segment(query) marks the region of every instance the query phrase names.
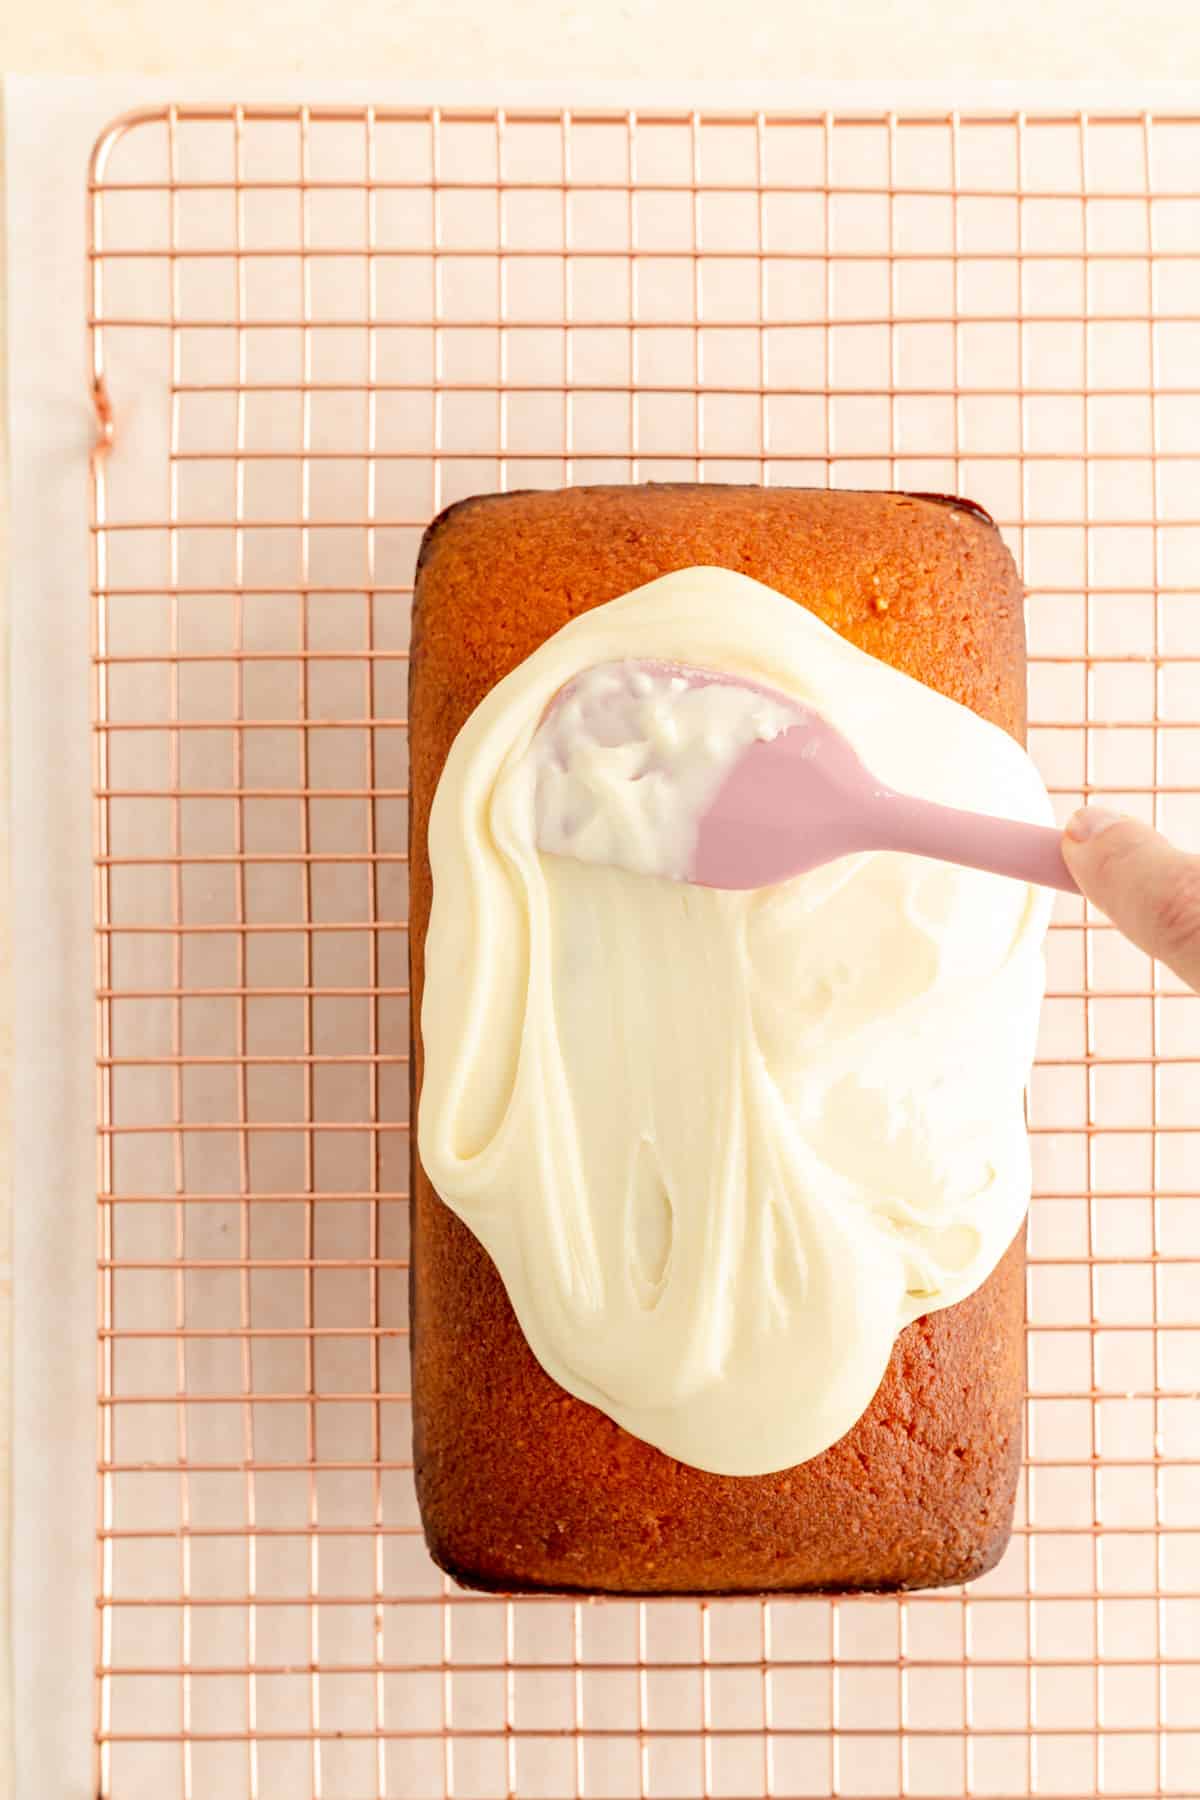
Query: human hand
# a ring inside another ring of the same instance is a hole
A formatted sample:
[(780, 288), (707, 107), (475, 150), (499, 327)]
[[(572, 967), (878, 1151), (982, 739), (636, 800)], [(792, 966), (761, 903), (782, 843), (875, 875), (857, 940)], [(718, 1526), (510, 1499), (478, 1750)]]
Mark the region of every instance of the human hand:
[(1083, 893), (1137, 946), (1162, 961), (1194, 989), (1200, 988), (1200, 857), (1178, 850), (1160, 834), (1140, 821), (1091, 806), (1076, 813), (1067, 824), (1063, 840), (1063, 858)]

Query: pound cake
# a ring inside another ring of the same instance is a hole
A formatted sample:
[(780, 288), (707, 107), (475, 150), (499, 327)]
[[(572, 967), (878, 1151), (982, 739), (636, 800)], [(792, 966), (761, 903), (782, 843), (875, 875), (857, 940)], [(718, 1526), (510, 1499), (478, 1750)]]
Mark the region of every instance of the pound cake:
[[(994, 1565), (1009, 1539), (1019, 1463), (1024, 1373), (1024, 1229), (968, 1297), (917, 1318), (900, 1331), (875, 1396), (845, 1435), (798, 1465), (761, 1474), (723, 1474), (676, 1459), (557, 1384), (531, 1350), (500, 1274), (477, 1236), (440, 1197), (423, 1169), (413, 1128), (411, 1293), (414, 1462), (421, 1517), (433, 1559), (464, 1586), (512, 1592), (538, 1590), (634, 1594), (882, 1591), (963, 1583)], [(1012, 561), (987, 513), (963, 500), (893, 493), (677, 485), (585, 488), (481, 497), (450, 507), (427, 530), (418, 561), (410, 674), (411, 798), (410, 870), (413, 1121), (417, 1120), (425, 1063), (420, 1023), (433, 892), (428, 837), (433, 799), (454, 740), (485, 695), (572, 619), (673, 572), (707, 566), (739, 572), (808, 608), (851, 645), (967, 708), (1022, 743), (1025, 729), (1025, 653), (1022, 590)]]

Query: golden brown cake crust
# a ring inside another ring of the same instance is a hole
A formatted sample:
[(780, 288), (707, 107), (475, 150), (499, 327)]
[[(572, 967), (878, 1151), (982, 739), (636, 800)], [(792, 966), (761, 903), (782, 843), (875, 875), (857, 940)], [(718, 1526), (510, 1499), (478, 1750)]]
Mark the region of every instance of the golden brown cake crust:
[[(960, 1583), (994, 1565), (1009, 1537), (1019, 1462), (1024, 1370), (1024, 1233), (976, 1294), (905, 1329), (872, 1405), (845, 1438), (805, 1465), (762, 1477), (722, 1477), (678, 1463), (559, 1388), (533, 1358), (487, 1252), (433, 1191), (414, 1149), (412, 1284), (414, 1458), (421, 1517), (433, 1558), (463, 1584), (509, 1591), (540, 1589), (635, 1593), (879, 1590)], [(847, 639), (1024, 739), (1025, 652), (1021, 586), (1012, 560), (986, 515), (966, 503), (889, 493), (682, 485), (587, 488), (481, 497), (448, 509), (427, 530), (416, 583), (410, 686), (413, 1120), (422, 1077), (419, 1020), (431, 886), (426, 837), (433, 792), (455, 734), (490, 687), (570, 618), (669, 571), (704, 563), (739, 569), (809, 607)]]

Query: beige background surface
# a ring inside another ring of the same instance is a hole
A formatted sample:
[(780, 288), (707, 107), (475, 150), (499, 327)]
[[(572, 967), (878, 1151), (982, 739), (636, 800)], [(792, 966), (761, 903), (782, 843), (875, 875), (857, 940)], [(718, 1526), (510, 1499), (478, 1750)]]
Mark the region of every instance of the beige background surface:
[(0, 69), (44, 73), (260, 71), (276, 75), (318, 70), (326, 77), (357, 76), (372, 68), (395, 78), (615, 78), (702, 79), (859, 78), (1183, 78), (1200, 63), (1200, 12), (1179, 0), (1122, 0), (1110, 9), (1069, 0), (832, 0), (818, 6), (790, 0), (760, 0), (746, 8), (715, 0), (403, 0), (216, 0), (197, 7), (168, 0), (10, 0), (0, 31)]
[[(212, 0), (205, 6), (182, 6), (174, 0), (10, 0), (0, 20), (0, 70), (84, 76), (119, 73), (163, 74), (172, 90), (201, 76), (274, 96), (281, 78), (319, 71), (323, 81), (376, 69), (382, 78), (427, 84), (430, 97), (448, 82), (634, 80), (670, 85), (721, 78), (730, 103), (738, 98), (733, 82), (852, 80), (946, 82), (980, 79), (1179, 80), (1200, 71), (1200, 13), (1171, 0), (1125, 4), (1113, 19), (1076, 0), (994, 0), (828, 3), (820, 9), (774, 0), (745, 12), (719, 0), (593, 0), (591, 7), (546, 0), (363, 0), (350, 9), (340, 0)], [(7, 908), (0, 899), (0, 1474), (9, 1467), (8, 1361), (11, 1036)], [(0, 897), (7, 893), (9, 615), (3, 609), (5, 479), (0, 479), (0, 854)], [(14, 1792), (6, 1762), (13, 1743), (8, 1706), (7, 1633), (0, 1628), (0, 1798)], [(7, 1615), (7, 1557), (0, 1555), (0, 1622)], [(7, 1535), (7, 1480), (0, 1478), (0, 1544)], [(0, 421), (4, 405), (3, 307), (0, 303)], [(76, 1634), (60, 1612), (60, 1655)], [(59, 1692), (60, 1710), (69, 1715), (76, 1694)], [(1070, 88), (1071, 104), (1090, 103), (1085, 91)], [(71, 1800), (85, 1790), (69, 1782)], [(90, 1484), (80, 1502), (90, 1510)], [(63, 251), (73, 267), (74, 245)]]

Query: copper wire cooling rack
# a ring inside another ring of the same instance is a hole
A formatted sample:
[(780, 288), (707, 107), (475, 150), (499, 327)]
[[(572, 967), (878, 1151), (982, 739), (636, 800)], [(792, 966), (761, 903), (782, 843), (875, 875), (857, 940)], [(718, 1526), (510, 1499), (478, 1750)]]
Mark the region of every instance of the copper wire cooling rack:
[(1031, 745), (1063, 814), (1090, 793), (1200, 841), (1200, 117), (615, 114), (223, 107), (162, 109), (117, 121), (97, 145), (90, 177), (91, 337), (101, 438), (92, 482), (99, 1141), (99, 1521), (97, 1571), (97, 1788), (104, 1800), (369, 1800), (378, 1796), (1121, 1796), (1200, 1796), (1200, 1003), (1073, 901), (1059, 901), (1031, 1114), (1037, 1183), (1030, 1237), (1028, 1459), (1014, 1544), (998, 1569), (968, 1590), (869, 1600), (607, 1603), (476, 1598), (450, 1588), (426, 1560), (413, 1501), (407, 1388), (406, 650), (414, 549), (433, 512), (470, 491), (590, 481), (694, 478), (964, 491), (994, 511), (1029, 584)]

